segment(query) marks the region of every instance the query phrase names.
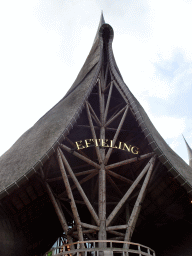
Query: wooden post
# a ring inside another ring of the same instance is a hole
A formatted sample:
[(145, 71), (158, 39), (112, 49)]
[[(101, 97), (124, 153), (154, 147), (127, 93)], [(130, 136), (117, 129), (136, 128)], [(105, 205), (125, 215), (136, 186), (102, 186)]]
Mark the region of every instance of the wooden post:
[[(88, 199), (80, 184), (79, 183), (79, 182), (75, 176), (67, 160), (62, 152), (60, 148), (59, 147), (58, 151), (68, 171), (73, 181), (77, 188), (85, 203), (92, 216), (97, 224), (98, 226), (99, 224), (99, 219), (96, 213)], [(72, 194), (71, 186), (70, 189), (70, 190)], [(66, 189), (67, 191), (67, 186)]]
[[(99, 176), (98, 198), (98, 211), (100, 222), (100, 227), (98, 235), (98, 239), (101, 240), (106, 240), (107, 235), (106, 232), (106, 176), (105, 167), (103, 162), (105, 157), (105, 149), (103, 148), (100, 149), (101, 154), (102, 162), (100, 165)], [(99, 92), (100, 112), (101, 127), (100, 132), (100, 141), (101, 143), (102, 139), (105, 140), (105, 135), (104, 118), (105, 98), (103, 91), (102, 89), (101, 91), (101, 84), (99, 84)], [(101, 247), (105, 245), (102, 243), (99, 244), (100, 248)]]
[[(92, 118), (91, 120), (91, 115), (89, 109), (88, 104), (86, 101), (86, 106), (88, 117), (89, 122), (91, 129), (92, 135), (95, 142), (97, 140), (95, 131), (93, 125)], [(100, 164), (102, 161), (100, 151), (98, 146), (95, 145), (95, 147), (97, 155), (97, 156)]]
[(97, 125), (101, 126), (101, 123), (96, 114), (89, 102), (88, 103), (89, 107), (93, 115), (93, 117), (95, 121), (97, 124)]
[(82, 230), (81, 223), (77, 208), (75, 202), (70, 186), (68, 179), (61, 156), (59, 151), (57, 148), (57, 155), (60, 168), (62, 176), (63, 176), (63, 180), (68, 194), (68, 196), (70, 200), (71, 209), (73, 213), (74, 219), (76, 223), (77, 227), (79, 241), (83, 241), (83, 234)]
[(63, 229), (63, 230), (67, 236), (67, 239), (70, 244), (73, 243), (72, 237), (69, 235), (68, 234), (68, 227), (67, 222), (65, 218), (64, 214), (61, 210), (56, 200), (48, 183), (46, 182), (45, 181), (46, 188), (51, 201), (54, 207), (56, 213), (58, 217), (60, 222)]
[(149, 169), (147, 173), (141, 189), (139, 193), (138, 197), (136, 201), (133, 209), (129, 220), (127, 225), (128, 225), (126, 232), (125, 239), (125, 241), (130, 242), (134, 229), (136, 224), (141, 207), (141, 203), (143, 202), (144, 197), (148, 183), (151, 176), (152, 171), (155, 163), (156, 156), (154, 156), (151, 161)]
[(113, 83), (112, 81), (109, 92), (106, 106), (104, 114), (104, 122), (106, 122), (108, 111), (109, 106), (112, 92), (113, 84)]
[(106, 223), (107, 228), (115, 216), (127, 200), (140, 181), (143, 177), (147, 171), (151, 163), (152, 159), (151, 159), (139, 175), (131, 186), (123, 197), (119, 202), (118, 204), (111, 213), (108, 217)]

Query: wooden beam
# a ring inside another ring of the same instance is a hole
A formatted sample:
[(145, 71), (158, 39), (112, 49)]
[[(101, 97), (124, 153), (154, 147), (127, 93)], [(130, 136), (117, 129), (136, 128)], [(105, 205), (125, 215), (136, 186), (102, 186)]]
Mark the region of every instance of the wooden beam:
[(118, 230), (127, 229), (127, 225), (119, 225), (115, 226), (111, 226), (106, 228), (107, 231), (114, 230)]
[(105, 87), (106, 89), (107, 79), (109, 68), (109, 62), (107, 62), (107, 65), (104, 79), (103, 90), (103, 94), (104, 92)]
[[(98, 239), (101, 240), (106, 240), (107, 236), (106, 229), (106, 176), (105, 167), (103, 162), (105, 157), (105, 149), (103, 148), (100, 149), (102, 162), (100, 165), (99, 176), (98, 195), (98, 213), (100, 221), (100, 227), (98, 235)], [(99, 84), (99, 99), (101, 127), (100, 132), (100, 144), (102, 140), (105, 140), (105, 131), (104, 122), (105, 124), (104, 118), (105, 98), (105, 96), (103, 90), (101, 92), (101, 84)], [(103, 243), (100, 243), (99, 246), (100, 247), (104, 246)]]
[[(93, 125), (92, 118), (91, 120), (91, 115), (89, 109), (87, 101), (86, 104), (86, 108), (89, 122), (91, 129), (92, 135), (95, 142), (97, 139), (95, 131)], [(100, 151), (98, 146), (95, 145), (95, 147), (97, 155), (99, 162), (100, 164), (102, 161)]]
[[(76, 148), (77, 147), (76, 144), (71, 141), (68, 137), (64, 138), (74, 147), (72, 148)], [(88, 157), (82, 150), (78, 150), (82, 155), (88, 158)]]
[[(130, 185), (134, 184), (133, 183), (133, 181), (116, 173), (112, 171), (108, 170), (107, 169), (107, 174), (108, 174), (116, 178), (129, 184)], [(139, 184), (138, 187), (140, 186)]]
[[(93, 173), (98, 169), (91, 169), (91, 170), (75, 173), (74, 173), (76, 177), (89, 174), (92, 173)], [(52, 182), (64, 179), (61, 177), (63, 176), (61, 176), (54, 178), (50, 179), (46, 179), (47, 182)], [(69, 174), (68, 177), (69, 178), (70, 178)]]
[(107, 177), (107, 178), (114, 188), (118, 194), (119, 194), (122, 198), (123, 194), (116, 184), (113, 180), (108, 174)]
[(129, 197), (133, 191), (139, 183), (140, 181), (146, 173), (151, 163), (152, 159), (150, 159), (150, 160), (147, 165), (146, 165), (142, 171), (131, 186), (123, 197), (119, 202), (118, 204), (111, 213), (108, 217), (106, 223), (107, 228), (115, 216), (122, 207)]
[(113, 81), (110, 81), (106, 87), (105, 88), (103, 92), (105, 93)]
[(126, 236), (125, 235), (124, 233), (110, 230), (106, 232), (122, 237)]
[(82, 223), (82, 227), (96, 230), (98, 231), (99, 229), (99, 227), (89, 224), (85, 223), (82, 222), (81, 225)]
[[(92, 178), (96, 175), (98, 174), (98, 170), (97, 170), (93, 173), (92, 173), (81, 180), (80, 179), (79, 184), (82, 184), (86, 182)], [(59, 196), (60, 197), (65, 196), (67, 193), (67, 191), (62, 192)], [(75, 185), (74, 184), (71, 188), (72, 191), (76, 188), (78, 187)]]
[(104, 163), (106, 164), (104, 165), (106, 165), (112, 152), (113, 148), (115, 144), (119, 134), (122, 126), (124, 122), (129, 108), (127, 107), (129, 106), (127, 106), (120, 122), (116, 132), (112, 141), (112, 147), (108, 149), (108, 151), (106, 155)]
[(54, 207), (56, 213), (58, 217), (60, 222), (63, 229), (63, 230), (67, 236), (68, 241), (70, 244), (74, 242), (73, 241), (71, 237), (71, 236), (68, 235), (68, 227), (66, 219), (63, 212), (62, 212), (60, 207), (59, 206), (57, 201), (54, 196), (52, 191), (48, 183), (46, 182), (45, 181), (45, 185), (50, 199)]
[(81, 221), (79, 216), (75, 201), (72, 193), (68, 179), (64, 166), (61, 156), (60, 151), (62, 150), (57, 149), (57, 155), (60, 168), (62, 176), (63, 176), (63, 180), (68, 194), (69, 200), (70, 198), (70, 203), (74, 218), (75, 221), (77, 226), (78, 233), (78, 237), (80, 241), (83, 241), (83, 234), (81, 225)]
[(129, 220), (127, 226), (125, 238), (124, 240), (128, 242), (130, 242), (135, 226), (138, 218), (141, 207), (141, 204), (143, 201), (147, 186), (150, 179), (151, 175), (155, 162), (156, 156), (154, 156), (151, 160), (150, 166), (147, 173), (144, 181), (138, 196), (133, 209)]
[[(89, 229), (87, 230), (83, 230), (83, 234), (87, 234), (94, 233), (97, 231), (93, 229)], [(78, 232), (73, 232), (73, 235), (76, 235), (77, 233)]]
[(100, 128), (101, 124), (101, 123), (96, 114), (89, 102), (88, 101), (89, 108), (91, 111), (93, 115), (93, 117), (95, 121)]
[(154, 155), (154, 152), (153, 152), (151, 153), (150, 153), (136, 157), (129, 159), (113, 164), (105, 166), (105, 169), (108, 170), (114, 168), (119, 167), (123, 165), (127, 165), (126, 164), (142, 160), (150, 157)]
[(116, 115), (111, 118), (109, 118), (111, 119), (106, 122), (108, 123), (105, 123), (105, 127), (106, 127), (118, 117), (127, 107), (127, 104), (124, 108), (119, 111)]
[(107, 101), (105, 110), (104, 115), (104, 122), (106, 122), (106, 120), (108, 112), (110, 101), (113, 87), (113, 83), (111, 83), (111, 86), (109, 92)]
[[(59, 152), (62, 159), (72, 179), (77, 188), (85, 203), (89, 211), (97, 224), (98, 226), (99, 224), (99, 219), (94, 209), (88, 199), (80, 184), (79, 183), (79, 182), (75, 176), (68, 162), (60, 148), (58, 148), (58, 152)], [(71, 188), (70, 189), (71, 191)]]
[(62, 206), (65, 210), (71, 217), (73, 219), (74, 218), (72, 212), (69, 211), (69, 210), (64, 204), (61, 200), (61, 198), (59, 201)]
[(83, 156), (77, 152), (72, 150), (68, 147), (66, 145), (60, 144), (60, 147), (67, 151), (68, 152), (81, 159), (91, 165), (98, 169), (100, 169), (100, 166), (96, 163), (91, 160), (90, 159)]

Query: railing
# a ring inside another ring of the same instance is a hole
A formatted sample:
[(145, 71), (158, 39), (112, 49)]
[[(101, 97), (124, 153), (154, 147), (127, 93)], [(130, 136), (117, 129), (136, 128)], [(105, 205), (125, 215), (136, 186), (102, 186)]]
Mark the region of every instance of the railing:
[(111, 256), (155, 256), (155, 251), (151, 249), (150, 248), (140, 244), (129, 242), (120, 241), (106, 240), (86, 240), (88, 241), (83, 241), (70, 244), (65, 244), (61, 246), (54, 248), (45, 254), (47, 256), (73, 256), (71, 255), (80, 256), (99, 256), (101, 255), (106, 256), (104, 255)]

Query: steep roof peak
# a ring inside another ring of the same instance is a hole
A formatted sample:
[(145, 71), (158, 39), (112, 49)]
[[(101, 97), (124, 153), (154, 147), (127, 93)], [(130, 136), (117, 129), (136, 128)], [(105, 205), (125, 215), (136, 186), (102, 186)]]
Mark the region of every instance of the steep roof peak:
[(100, 21), (99, 24), (96, 35), (94, 40), (94, 44), (97, 39), (98, 39), (99, 35), (99, 31), (102, 25), (105, 24), (104, 15), (103, 16), (103, 11), (101, 11)]
[(184, 136), (183, 135), (184, 141), (185, 141), (188, 153), (189, 161), (189, 166), (192, 167), (192, 150), (188, 144)]

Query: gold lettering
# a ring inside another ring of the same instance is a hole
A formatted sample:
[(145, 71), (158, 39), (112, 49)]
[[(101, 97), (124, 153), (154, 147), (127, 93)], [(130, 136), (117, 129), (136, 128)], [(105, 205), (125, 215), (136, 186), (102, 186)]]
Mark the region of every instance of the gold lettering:
[[(123, 150), (125, 150), (134, 154), (139, 154), (139, 148), (135, 146), (127, 145), (126, 143), (120, 142), (119, 143), (118, 147), (116, 146), (113, 140), (103, 139), (85, 139), (84, 141), (85, 145), (83, 145), (83, 141), (82, 140), (75, 142), (78, 150), (82, 149), (87, 148), (94, 145), (97, 147), (99, 146), (99, 144), (103, 147), (108, 147), (115, 148)], [(123, 149), (122, 147), (123, 144)], [(109, 145), (108, 143), (109, 141)]]
[(92, 144), (87, 141), (91, 141), (91, 139), (86, 139), (85, 142), (86, 148), (90, 147), (88, 146)]
[(95, 140), (95, 146), (98, 147), (99, 145), (98, 144), (98, 140), (100, 143), (100, 139), (94, 139), (96, 140), (93, 139), (94, 142)]
[(121, 143), (123, 142), (119, 142), (119, 149), (121, 149)]
[(109, 147), (109, 146), (106, 142), (109, 140), (107, 139), (103, 140), (102, 138), (101, 140), (101, 146), (104, 147)]
[[(131, 145), (129, 145), (129, 148), (126, 143), (124, 143), (124, 147), (123, 147), (123, 150), (126, 150), (127, 149), (128, 152), (130, 152), (130, 149), (131, 149)], [(125, 148), (127, 148), (125, 149)]]
[[(138, 154), (139, 152), (139, 148), (138, 148), (135, 146), (134, 145), (131, 149), (131, 152), (134, 154)], [(136, 148), (135, 152), (134, 149), (134, 148)]]
[[(77, 146), (78, 151), (79, 149), (82, 149), (85, 148), (82, 144), (80, 144), (80, 143), (82, 143), (82, 140), (79, 141), (78, 142), (75, 142)], [(79, 143), (79, 144), (78, 143)]]

